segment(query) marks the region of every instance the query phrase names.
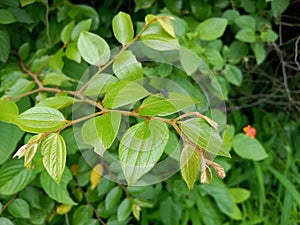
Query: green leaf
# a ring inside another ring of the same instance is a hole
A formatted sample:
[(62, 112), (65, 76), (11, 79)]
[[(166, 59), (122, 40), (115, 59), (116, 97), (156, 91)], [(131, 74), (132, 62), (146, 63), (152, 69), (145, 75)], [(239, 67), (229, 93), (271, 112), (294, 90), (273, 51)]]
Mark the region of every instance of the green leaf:
[(74, 28), (71, 35), (71, 40), (76, 40), (83, 31), (89, 31), (90, 27), (91, 27), (92, 19), (87, 19), (89, 20), (85, 20), (78, 23)]
[(138, 79), (143, 77), (143, 71), (142, 64), (137, 61), (135, 56), (131, 53), (133, 52), (129, 50), (123, 52), (118, 56), (113, 65), (113, 71), (117, 77), (121, 80), (128, 80), (130, 81)]
[(44, 78), (42, 82), (45, 85), (51, 85), (58, 86), (62, 86), (63, 83), (68, 81), (72, 81), (73, 80), (69, 77), (60, 72), (47, 72), (43, 74), (44, 76)]
[(22, 137), (24, 133), (22, 130), (21, 130), (16, 126), (15, 125), (2, 122), (0, 122), (0, 165), (2, 164), (9, 158), (16, 148), (18, 143)]
[(207, 151), (216, 155), (227, 156), (225, 157), (230, 157), (230, 155), (228, 151), (224, 148), (222, 139), (221, 138), (218, 132), (208, 124), (205, 120), (198, 118), (192, 118), (184, 121), (180, 124), (180, 127), (183, 132), (193, 143), (197, 145), (201, 148)]
[(30, 45), (27, 41), (26, 43), (24, 43), (20, 46), (18, 50), (18, 54), (21, 60), (22, 58), (23, 62), (28, 56), (30, 51)]
[(253, 29), (248, 28), (244, 28), (239, 31), (238, 32), (235, 36), (235, 38), (241, 41), (251, 43), (255, 41), (256, 39), (255, 35), (255, 31), (251, 30)]
[(11, 24), (17, 21), (15, 17), (11, 11), (6, 9), (0, 9), (0, 24)]
[(32, 81), (27, 80), (22, 78), (19, 78), (16, 83), (11, 87), (10, 88), (8, 92), (7, 91), (7, 96), (10, 97), (16, 97), (21, 95), (30, 91), (35, 87), (35, 83)]
[(20, 7), (12, 7), (8, 9), (11, 13), (12, 11), (13, 16), (15, 17), (17, 22), (22, 23), (30, 24), (35, 22), (31, 16), (27, 11), (27, 10), (19, 8)]
[(112, 26), (114, 34), (117, 40), (123, 45), (125, 45), (132, 41), (134, 36), (134, 31), (132, 22), (131, 18), (129, 14), (123, 12), (120, 12), (113, 18), (112, 22)]
[(229, 188), (228, 190), (230, 195), (231, 195), (232, 198), (235, 203), (241, 203), (247, 200), (250, 196), (251, 192), (249, 190), (242, 188)]
[(201, 186), (201, 190), (202, 194), (207, 194), (214, 198), (215, 201), (220, 211), (228, 215), (229, 214), (234, 212), (234, 205), (235, 205), (232, 199), (226, 186), (221, 180), (217, 179), (213, 179), (212, 183), (210, 185), (206, 184), (204, 184)]
[(105, 198), (105, 206), (106, 210), (109, 210), (116, 206), (120, 203), (121, 198), (123, 194), (122, 189), (118, 186), (116, 186), (110, 190), (107, 194)]
[(66, 44), (71, 40), (71, 35), (75, 25), (75, 23), (76, 22), (72, 21), (70, 23), (65, 26), (61, 32), (60, 37), (63, 43)]
[(180, 163), (181, 173), (189, 189), (189, 190), (193, 189), (195, 181), (196, 181), (199, 172), (200, 164), (200, 159), (198, 155), (197, 150), (190, 145), (186, 144), (184, 147), (180, 157)]
[(200, 39), (205, 40), (215, 40), (221, 37), (225, 31), (227, 24), (227, 20), (222, 18), (209, 18), (198, 25), (197, 30), (198, 35)]
[(172, 114), (180, 111), (190, 106), (196, 105), (195, 104), (195, 102), (187, 95), (171, 92), (167, 92), (168, 96), (166, 97), (162, 94), (155, 94), (148, 97), (144, 100), (138, 111), (140, 115), (147, 116), (157, 116), (155, 115), (164, 116), (170, 115)]
[(29, 205), (26, 201), (20, 198), (16, 198), (18, 199), (14, 199), (8, 206), (8, 210), (11, 215), (17, 218), (30, 218), (30, 214)]
[(179, 204), (175, 204), (177, 203), (170, 197), (168, 197), (168, 198), (160, 202), (159, 212), (162, 220), (163, 224), (168, 225), (178, 224), (179, 220), (181, 216), (181, 212), (182, 210)]
[(97, 74), (91, 78), (87, 87), (84, 91), (83, 94), (85, 96), (97, 96), (100, 94), (104, 94), (112, 84), (114, 84), (118, 82), (118, 79), (115, 77), (109, 74), (100, 73), (102, 74)]
[(266, 31), (262, 31), (260, 35), (261, 40), (264, 42), (275, 42), (278, 38), (278, 34), (273, 31), (274, 30), (269, 29)]
[(121, 114), (117, 112), (111, 112), (113, 113), (108, 113), (104, 115), (93, 118), (84, 123), (82, 127), (82, 135), (85, 142), (93, 146), (96, 153), (103, 157), (103, 156), (105, 152), (112, 144), (116, 137), (119, 130), (119, 128), (121, 120)]
[(72, 60), (78, 63), (81, 63), (81, 56), (78, 51), (77, 42), (72, 42), (70, 43), (69, 43), (66, 49), (65, 54), (67, 58)]
[(7, 218), (3, 217), (0, 217), (0, 225), (15, 225), (12, 221)]
[(72, 18), (85, 18), (87, 17), (91, 19), (91, 30), (95, 30), (98, 28), (100, 20), (99, 19), (99, 15), (95, 7), (90, 6), (86, 4), (73, 4), (69, 5), (71, 6), (70, 10), (68, 12), (68, 16)]
[(13, 122), (13, 120), (17, 117), (19, 113), (18, 110), (18, 106), (13, 102), (7, 101), (4, 99), (0, 99), (0, 121), (9, 122)]
[(260, 143), (258, 140), (250, 138), (250, 137), (245, 134), (241, 133), (235, 136), (232, 141), (233, 150), (237, 153), (236, 154), (245, 159), (256, 160), (254, 161), (262, 160), (268, 157), (267, 153), (266, 153), (264, 148)]
[(0, 61), (4, 63), (5, 63), (8, 58), (10, 49), (10, 39), (9, 35), (7, 31), (0, 30)]
[(27, 110), (21, 114), (16, 118), (14, 122), (23, 130), (28, 132), (37, 133), (46, 132), (50, 132), (58, 129), (65, 125), (66, 123), (65, 119), (62, 113), (55, 109), (48, 107), (42, 106), (44, 107), (34, 107)]
[(243, 57), (247, 56), (249, 52), (249, 48), (247, 44), (243, 42), (236, 40), (232, 42), (229, 47), (229, 52), (228, 56), (229, 58), (229, 62), (235, 64), (235, 63), (239, 63), (243, 58)]
[(265, 60), (266, 56), (266, 52), (265, 47), (263, 43), (264, 42), (258, 41), (251, 43), (250, 48), (251, 46), (251, 48), (254, 53), (256, 59), (256, 63), (259, 64), (260, 64)]
[(157, 120), (151, 120), (149, 121), (141, 122), (129, 128), (125, 133), (120, 143), (119, 148), (119, 157), (123, 172), (128, 183), (128, 185), (133, 185), (136, 181), (153, 168), (156, 163), (160, 158), (167, 143), (168, 142), (169, 132), (168, 128), (164, 122)]
[(253, 30), (255, 30), (256, 24), (255, 18), (251, 17), (253, 16), (245, 15), (241, 15), (243, 16), (238, 16), (235, 20), (235, 24), (241, 28), (249, 28)]
[(128, 218), (131, 213), (132, 209), (132, 203), (130, 199), (127, 198), (123, 200), (119, 206), (117, 212), (117, 217), (119, 222), (121, 222)]
[(93, 210), (92, 206), (88, 205), (80, 205), (75, 211), (73, 215), (72, 222), (73, 225), (85, 225), (87, 220), (93, 217)]
[(202, 61), (199, 56), (190, 50), (186, 48), (180, 48), (179, 57), (181, 65), (183, 68), (183, 69), (188, 75), (192, 75), (193, 73), (199, 69), (199, 65), (200, 65)]
[(42, 187), (48, 196), (56, 201), (64, 204), (75, 205), (77, 204), (71, 199), (69, 195), (69, 191), (67, 189), (67, 184), (72, 180), (72, 176), (69, 170), (69, 169), (66, 168), (61, 179), (61, 180), (60, 184), (57, 184), (50, 176), (46, 171), (43, 171), (40, 176), (40, 183)]
[(228, 24), (230, 25), (233, 24), (233, 23), (238, 16), (239, 18), (239, 14), (240, 15), (238, 11), (233, 9), (229, 9), (227, 10), (223, 13), (222, 17), (228, 20)]
[(271, 6), (272, 12), (274, 17), (277, 18), (287, 9), (290, 3), (290, 0), (272, 0), (271, 2)]
[(44, 139), (43, 140), (41, 146), (41, 153), (43, 157), (43, 164), (46, 169), (51, 177), (58, 183), (59, 183), (62, 175), (64, 171), (66, 162), (66, 146), (63, 138), (60, 134), (56, 133), (51, 133)]
[(219, 51), (216, 49), (209, 47), (210, 48), (206, 48), (205, 51), (206, 56), (209, 63), (220, 68), (223, 67), (224, 63), (224, 60)]
[(209, 3), (205, 1), (191, 0), (189, 1), (191, 9), (191, 10), (193, 14), (197, 19), (201, 20), (201, 21), (206, 19), (211, 15), (212, 7)]
[(12, 195), (20, 191), (24, 188), (35, 178), (36, 174), (37, 173), (33, 170), (29, 170), (24, 167), (22, 160), (18, 159), (14, 159), (16, 160), (11, 160), (3, 164), (0, 169), (0, 194), (7, 195)]
[(140, 10), (141, 9), (147, 9), (151, 7), (155, 1), (156, 0), (134, 0), (135, 6), (134, 12), (136, 12)]
[(158, 51), (163, 51), (179, 49), (179, 44), (177, 39), (175, 39), (171, 36), (162, 28), (158, 22), (154, 22), (142, 33), (141, 39), (145, 45), (149, 47)]
[(86, 31), (83, 31), (80, 35), (78, 41), (78, 49), (81, 56), (85, 61), (92, 65), (101, 66), (103, 65), (109, 60), (110, 56), (110, 49), (108, 45), (104, 39), (97, 35)]
[(297, 203), (299, 207), (300, 205), (300, 195), (299, 190), (297, 190), (296, 186), (292, 183), (291, 182), (288, 178), (276, 170), (271, 167), (269, 167), (270, 172), (275, 176), (275, 178), (279, 180), (280, 184), (284, 186), (286, 189), (292, 196)]
[(237, 66), (229, 64), (226, 64), (224, 72), (224, 75), (228, 82), (229, 82), (234, 85), (239, 86), (241, 85), (242, 81), (242, 73), (240, 69)]
[(149, 92), (144, 89), (141, 85), (135, 82), (123, 81), (122, 81), (115, 84), (111, 85), (103, 101), (103, 103), (104, 107), (109, 108), (115, 108), (134, 103), (150, 94)]
[(35, 0), (20, 0), (21, 6), (24, 7), (25, 6), (33, 3), (37, 1)]
[(174, 31), (174, 28), (171, 22), (171, 17), (167, 16), (161, 17), (162, 16), (158, 16), (157, 20), (158, 22), (161, 26), (171, 37), (176, 38)]
[(43, 100), (36, 105), (36, 107), (39, 107), (44, 106), (56, 109), (61, 109), (73, 104), (74, 102), (79, 101), (71, 97), (67, 96), (53, 96), (55, 97), (50, 97)]
[(55, 54), (50, 56), (48, 63), (48, 67), (52, 70), (56, 72), (61, 73), (63, 69), (64, 64), (63, 59), (63, 58), (65, 54), (61, 48), (60, 50), (58, 50)]

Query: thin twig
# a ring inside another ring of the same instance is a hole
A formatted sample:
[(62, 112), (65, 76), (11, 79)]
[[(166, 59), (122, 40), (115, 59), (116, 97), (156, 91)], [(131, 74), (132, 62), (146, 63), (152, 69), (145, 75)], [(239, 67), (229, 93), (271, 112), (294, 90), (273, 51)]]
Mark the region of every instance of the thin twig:
[(297, 59), (298, 57), (298, 46), (300, 38), (300, 36), (298, 36), (296, 41), (295, 44), (295, 53), (294, 60), (298, 68), (299, 69), (300, 69), (300, 65)]

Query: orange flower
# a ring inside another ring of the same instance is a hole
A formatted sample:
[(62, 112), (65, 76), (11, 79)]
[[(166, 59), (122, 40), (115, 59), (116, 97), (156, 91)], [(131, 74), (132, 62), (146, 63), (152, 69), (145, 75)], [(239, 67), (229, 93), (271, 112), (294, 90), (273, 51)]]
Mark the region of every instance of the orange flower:
[(255, 138), (256, 134), (256, 129), (252, 127), (250, 126), (252, 125), (247, 125), (247, 126), (243, 128), (243, 130), (246, 134), (247, 135), (253, 139)]

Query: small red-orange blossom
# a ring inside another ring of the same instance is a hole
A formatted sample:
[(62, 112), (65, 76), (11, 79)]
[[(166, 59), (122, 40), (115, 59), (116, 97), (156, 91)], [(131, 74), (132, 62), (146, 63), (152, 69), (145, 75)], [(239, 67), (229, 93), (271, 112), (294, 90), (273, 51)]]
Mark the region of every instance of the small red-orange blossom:
[(253, 139), (255, 138), (256, 134), (256, 129), (252, 127), (250, 126), (252, 125), (248, 125), (244, 127), (243, 130), (246, 134), (247, 135)]

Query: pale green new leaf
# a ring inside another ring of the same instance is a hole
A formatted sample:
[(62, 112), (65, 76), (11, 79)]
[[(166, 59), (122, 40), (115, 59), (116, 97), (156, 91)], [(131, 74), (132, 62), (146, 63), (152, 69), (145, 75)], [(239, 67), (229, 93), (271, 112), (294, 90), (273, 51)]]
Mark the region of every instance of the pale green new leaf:
[(131, 53), (133, 52), (129, 50), (123, 52), (118, 56), (113, 65), (113, 71), (117, 77), (121, 80), (128, 80), (130, 81), (138, 79), (143, 77), (143, 71), (142, 64), (137, 61), (135, 56)]
[(175, 39), (171, 36), (162, 28), (158, 22), (154, 22), (156, 23), (152, 23), (142, 35), (141, 38), (144, 44), (153, 49), (160, 51), (174, 50), (179, 49), (179, 44), (177, 39)]
[(209, 18), (198, 25), (197, 29), (198, 35), (200, 39), (208, 41), (211, 40), (215, 40), (221, 37), (224, 33), (227, 26), (227, 20), (223, 18)]
[(264, 148), (257, 139), (253, 139), (246, 135), (246, 134), (241, 133), (239, 134), (238, 134), (233, 138), (232, 143), (233, 150), (241, 157), (245, 159), (256, 160), (261, 160), (265, 159), (268, 156)]
[(104, 94), (111, 85), (118, 82), (118, 79), (115, 77), (109, 74), (108, 74), (100, 73), (102, 74), (97, 74), (91, 78), (87, 87), (84, 91), (83, 94), (85, 96), (96, 96), (100, 94)]
[(184, 147), (180, 157), (180, 163), (181, 173), (189, 189), (189, 190), (193, 189), (195, 181), (196, 181), (199, 172), (200, 164), (200, 159), (198, 155), (197, 150), (190, 145), (186, 144)]
[(103, 103), (104, 107), (109, 108), (115, 108), (134, 103), (143, 98), (149, 95), (150, 93), (146, 90), (139, 84), (135, 82), (123, 81), (122, 81), (115, 84), (111, 85), (103, 101)]
[(131, 18), (129, 14), (123, 12), (119, 12), (113, 19), (112, 22), (112, 26), (114, 34), (117, 40), (123, 45), (125, 45), (129, 43), (133, 39), (134, 35), (134, 31), (132, 22)]
[(180, 111), (190, 106), (192, 106), (196, 103), (187, 95), (172, 92), (168, 92), (168, 96), (166, 97), (161, 94), (155, 94), (148, 97), (144, 100), (142, 104), (139, 108), (139, 114), (145, 116), (157, 116), (155, 115), (164, 116), (170, 115), (172, 114)]
[(78, 23), (74, 28), (71, 35), (71, 40), (73, 40), (73, 41), (78, 39), (78, 38), (81, 33), (81, 32), (85, 31), (89, 31), (90, 27), (91, 27), (92, 19), (86, 19), (88, 20), (84, 20)]
[(42, 187), (48, 196), (56, 201), (64, 204), (75, 205), (77, 204), (70, 197), (69, 192), (67, 189), (67, 184), (72, 180), (72, 176), (71, 173), (68, 168), (66, 168), (61, 179), (61, 180), (60, 184), (57, 184), (50, 176), (46, 171), (43, 171), (40, 176), (40, 183)]
[(251, 192), (249, 190), (242, 188), (229, 188), (228, 190), (235, 204), (236, 203), (241, 203), (247, 200), (250, 196)]
[(188, 49), (184, 48), (180, 48), (179, 57), (181, 65), (186, 73), (189, 75), (191, 75), (200, 68), (199, 67), (199, 66), (202, 61), (200, 57), (192, 51)]
[(71, 40), (71, 35), (75, 25), (75, 23), (76, 22), (72, 21), (70, 23), (65, 26), (61, 32), (60, 37), (63, 43), (66, 44)]
[(0, 169), (0, 194), (5, 195), (12, 195), (20, 191), (24, 188), (35, 178), (36, 174), (37, 173), (33, 170), (29, 170), (23, 166), (23, 160), (17, 159), (4, 163)]
[(109, 60), (110, 56), (110, 49), (108, 45), (104, 39), (97, 35), (86, 31), (83, 31), (80, 35), (78, 41), (78, 49), (79, 53), (83, 59), (87, 62), (92, 65), (101, 66), (103, 65)]
[(151, 170), (160, 158), (168, 141), (169, 133), (168, 128), (164, 122), (157, 120), (151, 120), (149, 121), (141, 122), (129, 128), (125, 133), (123, 137), (119, 146), (119, 157), (123, 172), (128, 185), (133, 185), (137, 181), (144, 175)]
[(18, 115), (19, 114), (18, 109), (18, 107), (15, 102), (6, 101), (5, 99), (0, 99), (0, 121), (8, 122), (12, 122)]
[(55, 97), (50, 97), (43, 100), (36, 105), (37, 106), (39, 107), (44, 106), (53, 108), (57, 109), (61, 109), (66, 107), (79, 100), (77, 100), (71, 97), (67, 96), (53, 96)]
[(103, 156), (104, 152), (111, 146), (117, 135), (119, 128), (121, 120), (121, 114), (117, 112), (111, 112), (113, 113), (108, 113), (104, 115), (93, 118), (84, 123), (82, 127), (82, 134), (83, 138), (86, 143), (91, 145), (94, 147), (94, 151), (101, 156)]
[(49, 132), (56, 130), (60, 128), (66, 124), (65, 118), (61, 112), (53, 108), (43, 106), (41, 107), (34, 107), (27, 110), (21, 114), (15, 119), (14, 123), (16, 123), (21, 129), (25, 131), (34, 133)]
[(200, 147), (200, 148), (205, 150), (213, 154), (218, 155), (229, 157), (230, 157), (230, 155), (228, 151), (224, 148), (222, 139), (219, 134), (217, 130), (211, 127), (205, 120), (198, 118), (192, 118), (184, 121), (180, 124), (180, 127), (183, 132), (192, 142)]
[(63, 174), (65, 168), (66, 160), (66, 147), (65, 142), (63, 138), (60, 134), (56, 133), (51, 133), (44, 139), (43, 140), (41, 146), (41, 153), (43, 157), (43, 164), (50, 176), (58, 183), (60, 182), (62, 174)]
[(171, 17), (166, 16), (162, 17), (163, 16), (158, 16), (157, 22), (158, 20), (158, 22), (162, 27), (171, 37), (176, 38), (173, 25), (172, 25), (171, 21)]

